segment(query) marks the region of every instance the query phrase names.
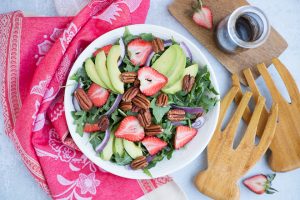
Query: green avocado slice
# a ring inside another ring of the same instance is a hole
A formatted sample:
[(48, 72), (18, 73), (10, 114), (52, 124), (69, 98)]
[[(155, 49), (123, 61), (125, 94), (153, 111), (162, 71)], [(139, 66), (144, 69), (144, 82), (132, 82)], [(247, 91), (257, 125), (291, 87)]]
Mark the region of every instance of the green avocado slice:
[(106, 65), (106, 56), (104, 51), (102, 51), (96, 55), (95, 64), (95, 68), (97, 73), (100, 78), (108, 88), (109, 89), (115, 92), (117, 92), (116, 91), (113, 86), (109, 78), (108, 71)]
[(131, 157), (134, 159), (138, 157), (143, 156), (143, 154), (142, 149), (133, 142), (129, 141), (124, 139), (123, 142), (124, 147), (126, 151), (130, 156)]
[(108, 88), (105, 83), (101, 80), (96, 71), (95, 65), (91, 58), (87, 58), (89, 59), (86, 59), (85, 64), (85, 69), (88, 76), (93, 82), (97, 84), (106, 89), (108, 89)]
[(181, 79), (171, 86), (167, 88), (164, 88), (162, 91), (168, 94), (175, 94), (177, 92), (182, 90), (183, 79), (185, 75), (190, 75), (196, 77), (196, 76), (198, 72), (198, 68), (199, 70), (198, 64), (194, 64), (184, 69), (184, 72), (181, 78)]
[(120, 56), (121, 52), (120, 46), (118, 45), (114, 45), (110, 50), (107, 57), (107, 67), (109, 78), (111, 82), (113, 87), (116, 91), (117, 93), (122, 94), (124, 93), (124, 84), (121, 80), (120, 77), (121, 73), (118, 67), (118, 60)]
[(107, 161), (110, 160), (113, 154), (113, 148), (114, 138), (115, 140), (114, 134), (110, 134), (110, 136), (109, 140), (107, 144), (103, 150), (100, 154), (100, 156), (103, 160)]
[(171, 71), (174, 66), (176, 62), (176, 59), (178, 51), (177, 45), (172, 45), (156, 60), (152, 66), (152, 68), (156, 70), (160, 73), (166, 76), (167, 75), (169, 71)]
[(186, 58), (185, 54), (182, 49), (179, 45), (173, 45), (177, 47), (177, 52), (176, 61), (172, 69), (167, 73), (168, 81), (168, 82), (164, 88), (167, 88), (171, 86), (177, 82), (178, 82), (180, 78), (181, 78), (185, 68), (186, 62)]

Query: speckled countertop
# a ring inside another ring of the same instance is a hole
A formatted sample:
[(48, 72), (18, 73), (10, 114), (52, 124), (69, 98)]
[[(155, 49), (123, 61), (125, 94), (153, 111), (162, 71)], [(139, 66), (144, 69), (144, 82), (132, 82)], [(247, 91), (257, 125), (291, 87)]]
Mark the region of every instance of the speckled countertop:
[[(7, 200), (12, 199), (16, 200), (20, 199), (25, 200), (40, 200), (49, 198), (36, 183), (23, 164), (13, 145), (3, 132), (3, 119), (1, 110), (0, 117), (0, 199)], [(289, 45), (288, 49), (279, 57), (286, 65), (296, 80), (298, 86), (300, 89), (300, 0), (291, 0), (287, 1), (273, 0), (266, 0), (262, 1), (256, 0), (250, 0), (249, 2), (265, 11), (273, 26), (287, 41)], [(230, 75), (222, 65), (173, 18), (167, 11), (167, 6), (172, 0), (151, 0), (151, 5), (146, 23), (160, 25), (175, 30), (188, 38), (200, 48), (213, 66), (219, 83), (221, 93), (222, 97), (230, 87), (231, 83)], [(241, 186), (241, 199), (276, 199), (295, 200), (300, 198), (300, 169), (285, 173), (278, 173), (273, 185), (280, 192), (273, 195), (267, 195), (259, 196), (250, 192), (243, 186)], [(205, 168), (206, 164), (206, 152), (203, 152), (196, 160), (183, 169), (171, 175), (191, 200), (202, 199), (209, 199), (196, 190), (192, 183), (194, 175), (201, 169)], [(0, 14), (14, 10), (22, 10), (33, 15), (48, 15), (53, 16), (57, 14), (52, 0), (1, 0), (0, 5)], [(247, 173), (247, 176), (259, 173), (273, 173), (267, 165), (266, 155)], [(286, 97), (288, 96), (284, 85), (272, 65), (269, 70), (277, 85)], [(267, 99), (267, 104), (270, 105), (271, 100), (267, 89), (264, 85), (263, 81), (260, 77), (257, 82), (263, 94)]]

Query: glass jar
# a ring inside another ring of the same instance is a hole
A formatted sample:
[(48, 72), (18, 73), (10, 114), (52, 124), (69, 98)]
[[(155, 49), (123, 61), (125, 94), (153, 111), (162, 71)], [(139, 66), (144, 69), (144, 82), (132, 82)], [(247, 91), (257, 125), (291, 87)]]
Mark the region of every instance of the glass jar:
[(250, 49), (256, 48), (263, 44), (267, 40), (270, 33), (271, 28), (268, 20), (266, 16), (262, 10), (254, 6), (243, 6), (236, 9), (233, 13), (229, 15), (219, 22), (215, 34), (215, 39), (218, 46), (224, 52), (232, 54)]

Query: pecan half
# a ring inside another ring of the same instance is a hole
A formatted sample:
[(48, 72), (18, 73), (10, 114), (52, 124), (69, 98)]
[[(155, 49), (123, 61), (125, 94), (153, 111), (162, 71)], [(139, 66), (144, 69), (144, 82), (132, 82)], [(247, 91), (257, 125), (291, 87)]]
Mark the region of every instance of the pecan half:
[(134, 88), (135, 87), (139, 87), (140, 86), (140, 82), (137, 78), (133, 83)]
[(138, 157), (132, 161), (130, 165), (132, 169), (136, 170), (138, 169), (142, 169), (148, 166), (148, 162), (147, 161), (146, 156), (142, 156)]
[(119, 108), (124, 111), (127, 111), (132, 109), (132, 103), (131, 102), (127, 102), (123, 101), (119, 104)]
[(74, 95), (80, 106), (84, 111), (88, 111), (93, 107), (93, 103), (92, 102), (86, 93), (82, 88), (79, 88), (75, 90)]
[(163, 130), (161, 126), (160, 125), (152, 124), (151, 125), (145, 128), (145, 134), (148, 136), (152, 136), (157, 135), (163, 132)]
[(126, 91), (125, 92), (123, 95), (122, 100), (126, 102), (130, 102), (133, 98), (135, 98), (138, 93), (139, 93), (139, 89), (135, 87), (132, 87), (130, 88)]
[(141, 125), (141, 126), (146, 127), (150, 126), (151, 125), (152, 117), (149, 109), (141, 109), (139, 112), (138, 116), (137, 114), (137, 119), (138, 119)]
[(194, 76), (186, 75), (185, 75), (183, 79), (183, 83), (182, 87), (184, 92), (188, 92), (187, 93), (191, 91), (195, 81), (195, 77)]
[(99, 121), (98, 124), (100, 131), (106, 131), (109, 126), (109, 122), (110, 123), (108, 118), (105, 114), (104, 116), (101, 116)]
[(157, 53), (164, 51), (164, 44), (163, 40), (159, 38), (155, 38), (152, 42), (152, 47), (154, 52)]
[[(148, 109), (150, 106), (150, 102), (147, 98), (147, 97), (142, 94), (141, 95), (140, 93), (136, 95), (132, 100), (133, 104), (143, 109)], [(123, 96), (124, 98), (124, 95)]]
[(173, 109), (169, 111), (167, 115), (167, 118), (171, 121), (181, 121), (185, 119), (185, 111), (180, 109)]
[(168, 104), (168, 96), (166, 94), (162, 93), (157, 97), (156, 104), (157, 106), (162, 107), (169, 105)]
[(120, 78), (122, 82), (127, 83), (132, 83), (136, 80), (137, 74), (136, 72), (123, 72), (122, 74), (121, 72)]
[(136, 113), (140, 111), (141, 109), (141, 108), (133, 104), (132, 107), (131, 111), (133, 112), (137, 112)]

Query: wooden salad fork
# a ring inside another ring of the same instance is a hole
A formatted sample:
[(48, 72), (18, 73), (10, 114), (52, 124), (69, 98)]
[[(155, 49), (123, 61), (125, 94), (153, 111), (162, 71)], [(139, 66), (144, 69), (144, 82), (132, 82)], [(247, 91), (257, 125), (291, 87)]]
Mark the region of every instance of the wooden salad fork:
[(214, 199), (234, 200), (239, 199), (239, 189), (237, 182), (262, 156), (268, 148), (274, 135), (277, 122), (278, 111), (278, 107), (276, 103), (274, 103), (267, 117), (262, 136), (259, 143), (255, 145), (255, 137), (261, 114), (265, 106), (265, 97), (259, 96), (253, 113), (249, 119), (249, 124), (239, 145), (234, 150), (233, 145), (234, 138), (237, 131), (238, 125), (243, 115), (246, 108), (248, 108), (248, 103), (252, 95), (252, 92), (247, 92), (243, 95), (241, 97), (238, 107), (224, 130), (221, 130), (222, 122), (230, 105), (239, 92), (239, 87), (233, 86), (221, 102), (221, 107), (220, 114), (217, 126), (213, 136), (208, 146), (207, 152), (208, 156), (208, 166), (206, 170), (199, 172), (195, 178), (194, 182), (199, 191)]
[[(294, 79), (286, 67), (281, 62), (279, 59), (275, 58), (272, 61), (283, 81), (288, 91), (291, 101), (292, 102), (287, 102), (277, 89), (273, 81), (264, 64), (257, 65), (257, 69), (262, 76), (271, 94), (273, 102), (277, 103), (279, 108), (279, 112), (278, 116), (279, 122), (276, 129), (274, 138), (270, 146), (271, 154), (269, 158), (269, 164), (273, 171), (282, 172), (289, 171), (300, 167), (300, 97), (299, 90)], [(253, 94), (255, 102), (259, 100), (260, 93), (250, 69), (247, 69), (243, 71), (249, 87)], [(263, 128), (269, 114), (266, 108), (263, 108), (259, 125), (257, 131), (257, 136), (262, 136)], [(243, 118), (248, 124), (252, 114), (249, 108), (246, 108)], [(232, 77), (234, 86), (240, 87), (239, 78), (235, 75)], [(241, 100), (242, 92), (240, 88), (236, 100), (237, 104)]]

